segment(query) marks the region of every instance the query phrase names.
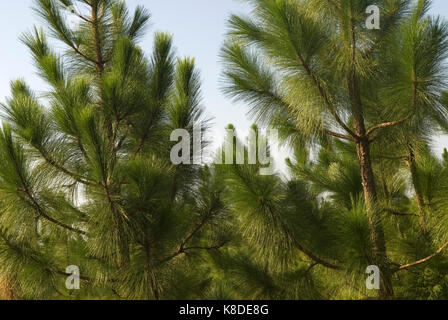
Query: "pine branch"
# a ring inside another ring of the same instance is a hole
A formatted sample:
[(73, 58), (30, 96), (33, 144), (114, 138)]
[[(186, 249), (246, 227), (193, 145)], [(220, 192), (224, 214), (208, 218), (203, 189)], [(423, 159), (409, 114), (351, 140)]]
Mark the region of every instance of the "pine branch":
[(280, 222), (283, 229), (286, 234), (294, 241), (294, 245), (295, 245), (297, 249), (313, 260), (315, 262), (327, 268), (337, 270), (342, 270), (342, 267), (335, 265), (324, 260), (320, 258), (310, 251), (302, 246), (290, 233), (286, 223), (281, 218), (278, 214), (275, 214), (274, 210), (270, 204), (266, 204), (270, 212), (274, 219), (277, 217)]
[(84, 16), (79, 13), (75, 10), (73, 10), (70, 12), (82, 20), (90, 24), (93, 24), (93, 22)]
[(390, 160), (405, 160), (408, 158), (405, 156), (389, 156), (382, 155), (378, 156), (375, 156), (376, 158)]
[[(71, 276), (73, 275), (60, 270), (54, 270), (50, 268), (42, 266), (42, 262), (39, 260), (33, 255), (29, 255), (28, 258), (29, 258), (36, 263), (42, 267), (43, 267), (43, 270), (50, 273), (54, 273), (65, 276)], [(19, 254), (22, 255), (24, 254), (22, 249), (17, 245), (11, 242), (3, 233), (4, 232), (0, 232), (0, 237), (5, 243), (8, 247), (15, 251)], [(93, 280), (89, 277), (84, 276), (80, 276), (80, 279), (89, 282), (93, 282)]]
[(446, 242), (443, 246), (438, 249), (435, 253), (427, 257), (414, 262), (403, 265), (399, 267), (397, 271), (404, 270), (409, 268), (423, 263), (441, 254), (443, 250), (447, 248), (448, 246), (448, 242)]
[(207, 247), (185, 247), (188, 243), (205, 225), (211, 218), (213, 213), (213, 207), (208, 212), (203, 218), (192, 230), (181, 243), (178, 250), (174, 253), (168, 257), (162, 260), (160, 264), (166, 263), (167, 262), (182, 254), (185, 254), (189, 250), (199, 249), (202, 250), (210, 250), (219, 249), (225, 245), (229, 241), (225, 241), (219, 245)]
[(218, 250), (225, 246), (230, 241), (223, 241), (223, 242), (217, 245), (206, 247), (196, 246), (198, 247), (183, 247), (179, 248), (177, 252), (174, 253), (170, 256), (162, 260), (159, 264), (160, 265), (170, 261), (180, 255), (185, 254), (190, 250), (204, 250), (209, 251), (214, 250)]
[(92, 19), (92, 30), (94, 42), (96, 58), (97, 72), (99, 77), (101, 77), (104, 72), (104, 66), (105, 62), (104, 62), (103, 58), (99, 28), (100, 18), (98, 16), (97, 7), (93, 5), (92, 6), (92, 11), (91, 9)]
[(126, 123), (126, 127), (125, 131), (122, 136), (119, 140), (114, 149), (115, 152), (119, 152), (121, 149), (126, 139), (127, 138), (130, 131), (130, 124), (128, 123)]
[(366, 135), (369, 136), (374, 132), (380, 129), (382, 129), (394, 126), (401, 124), (405, 122), (412, 117), (412, 115), (408, 115), (408, 116), (399, 120), (390, 122), (382, 123), (374, 126), (367, 131)]
[(331, 136), (345, 140), (354, 142), (358, 141), (356, 139), (350, 136), (345, 135), (341, 134), (328, 130), (324, 130), (325, 133)]
[[(70, 274), (60, 270), (53, 270), (49, 268), (45, 268), (46, 271), (49, 272), (58, 274), (63, 276), (70, 277), (68, 276), (73, 276), (73, 274)], [(80, 275), (79, 278), (80, 279), (86, 282), (90, 282), (91, 283), (95, 281), (92, 278), (85, 276)]]
[(212, 246), (207, 247), (201, 246), (189, 247), (185, 247), (183, 250), (183, 252), (186, 252), (190, 250), (205, 250), (209, 251), (213, 250), (217, 250), (223, 247), (230, 242), (228, 241), (224, 241), (220, 243), (220, 244)]
[(22, 185), (24, 189), (22, 190), (17, 190), (24, 193), (25, 193), (31, 201), (34, 207), (41, 217), (42, 217), (46, 220), (55, 224), (63, 228), (68, 230), (82, 235), (86, 235), (87, 233), (81, 230), (74, 228), (63, 223), (47, 215), (32, 194), (22, 176), (22, 175), (19, 174), (22, 184)]
[(307, 275), (311, 272), (314, 267), (318, 265), (318, 264), (317, 262), (313, 262), (307, 269), (305, 272), (306, 276)]
[(336, 121), (352, 138), (357, 140), (359, 138), (342, 120), (337, 113), (336, 109), (330, 101), (327, 93), (321, 84), (319, 80), (314, 74), (311, 69), (306, 63), (302, 56), (297, 52), (297, 55), (299, 62), (303, 67), (308, 75), (312, 80), (316, 87), (320, 95), (329, 109), (332, 115)]
[(70, 36), (67, 32), (70, 32), (66, 26), (64, 21), (61, 17), (61, 14), (59, 9), (55, 7), (53, 1), (44, 0), (38, 0), (40, 8), (35, 9), (38, 14), (49, 22), (55, 34), (59, 36), (61, 40), (74, 50), (74, 52), (82, 57), (86, 60), (95, 64), (95, 60), (89, 57), (80, 51), (78, 47), (74, 44)]
[(405, 213), (396, 211), (392, 209), (385, 209), (385, 211), (393, 215), (400, 216), (415, 216), (419, 217), (419, 215), (414, 213)]
[(153, 123), (153, 119), (152, 117), (150, 123), (146, 126), (145, 131), (143, 135), (140, 139), (138, 143), (137, 147), (133, 154), (132, 158), (134, 158), (135, 159), (141, 151), (142, 151), (146, 141), (148, 138), (150, 134)]
[(86, 185), (91, 185), (91, 182), (88, 181), (80, 177), (76, 174), (67, 169), (63, 166), (59, 164), (54, 160), (50, 158), (50, 157), (42, 148), (38, 146), (33, 144), (34, 147), (48, 164), (52, 166), (63, 173), (71, 177), (78, 182), (83, 184)]

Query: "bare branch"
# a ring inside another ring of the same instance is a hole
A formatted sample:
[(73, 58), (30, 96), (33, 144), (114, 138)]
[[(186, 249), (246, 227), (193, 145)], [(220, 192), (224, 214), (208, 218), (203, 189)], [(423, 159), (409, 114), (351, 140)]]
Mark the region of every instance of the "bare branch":
[(405, 156), (388, 156), (383, 155), (379, 156), (376, 156), (376, 158), (390, 160), (406, 160), (407, 157)]
[(226, 245), (229, 241), (224, 241), (220, 243), (220, 244), (212, 246), (206, 247), (197, 246), (193, 247), (187, 247), (183, 249), (183, 251), (184, 253), (191, 250), (205, 250), (209, 251), (213, 250), (217, 250), (221, 248)]
[(205, 226), (208, 221), (212, 216), (212, 210), (214, 209), (210, 209), (209, 211), (202, 219), (192, 230), (181, 243), (178, 250), (174, 253), (168, 257), (162, 260), (160, 264), (162, 264), (169, 261), (182, 254), (186, 254), (188, 250), (192, 250), (196, 249), (203, 250), (215, 250), (219, 249), (225, 245), (228, 241), (226, 241), (221, 244), (215, 246), (207, 247), (186, 247), (186, 246), (191, 239)]
[(187, 251), (196, 250), (205, 250), (207, 251), (218, 250), (225, 246), (229, 241), (223, 241), (223, 242), (217, 245), (205, 247), (203, 246), (184, 247), (180, 247), (177, 252), (174, 253), (168, 257), (162, 260), (160, 264), (166, 263), (166, 262), (170, 261), (176, 257), (183, 254), (187, 254), (189, 252)]
[(412, 117), (412, 115), (408, 115), (408, 116), (399, 120), (391, 122), (388, 122), (376, 125), (369, 129), (366, 134), (368, 136), (377, 130), (394, 126), (401, 124), (405, 122)]
[(442, 253), (443, 250), (448, 247), (448, 242), (446, 242), (443, 246), (438, 249), (435, 253), (427, 257), (417, 261), (407, 264), (400, 266), (397, 271), (408, 269), (410, 267), (418, 265), (424, 263)]
[(393, 215), (400, 216), (415, 216), (419, 217), (419, 215), (414, 213), (405, 213), (393, 210), (394, 209), (385, 209), (385, 211)]
[(345, 140), (352, 141), (352, 142), (356, 142), (357, 140), (354, 138), (353, 137), (341, 134), (328, 130), (324, 130), (325, 133), (331, 136)]

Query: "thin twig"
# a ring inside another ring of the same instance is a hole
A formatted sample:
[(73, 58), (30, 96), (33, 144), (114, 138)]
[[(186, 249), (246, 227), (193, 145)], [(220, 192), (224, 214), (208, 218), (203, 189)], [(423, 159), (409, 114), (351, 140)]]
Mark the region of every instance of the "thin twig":
[(394, 209), (385, 209), (385, 211), (393, 215), (400, 216), (415, 216), (419, 217), (419, 215), (414, 213), (405, 213), (393, 210)]

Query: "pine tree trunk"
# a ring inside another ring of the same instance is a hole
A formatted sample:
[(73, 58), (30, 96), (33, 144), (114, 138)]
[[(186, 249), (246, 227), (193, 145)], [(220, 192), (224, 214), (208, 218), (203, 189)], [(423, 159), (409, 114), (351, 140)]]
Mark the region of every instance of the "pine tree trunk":
[(17, 298), (15, 294), (14, 287), (11, 281), (6, 278), (4, 279), (0, 279), (0, 300), (16, 300)]
[(361, 107), (361, 101), (357, 87), (356, 80), (350, 82), (350, 87), (353, 94), (353, 101), (352, 108), (353, 120), (355, 131), (359, 138), (356, 144), (357, 154), (359, 163), (364, 195), (366, 206), (370, 232), (370, 237), (372, 245), (372, 264), (378, 266), (381, 272), (380, 299), (386, 299), (393, 296), (392, 275), (388, 260), (384, 233), (380, 216), (381, 212), (379, 211), (377, 206), (378, 198), (372, 164), (370, 150), (370, 143), (369, 138), (366, 134), (365, 122)]
[(373, 249), (372, 256), (372, 262), (379, 267), (382, 273), (381, 275), (380, 298), (385, 299), (393, 296), (393, 289), (391, 275), (386, 250), (385, 238), (380, 216), (380, 213), (377, 208), (377, 193), (370, 154), (370, 148), (368, 139), (361, 139), (361, 141), (357, 143), (357, 151), (360, 167), (363, 189), (367, 212), (370, 230), (370, 237)]
[(422, 232), (425, 233), (426, 229), (425, 216), (425, 209), (424, 200), (419, 188), (418, 183), (418, 176), (415, 158), (415, 155), (413, 151), (411, 145), (408, 150), (407, 163), (411, 176), (412, 183), (416, 198), (418, 210), (419, 220), (419, 224)]
[[(380, 299), (386, 299), (393, 296), (392, 275), (387, 256), (385, 238), (380, 215), (381, 214), (377, 206), (378, 198), (373, 170), (370, 151), (370, 143), (366, 128), (362, 107), (362, 103), (358, 81), (354, 67), (353, 67), (348, 78), (348, 90), (350, 95), (354, 129), (358, 138), (356, 144), (357, 154), (359, 163), (364, 195), (366, 206), (370, 232), (370, 237), (372, 245), (372, 263), (377, 266), (381, 271)], [(355, 62), (355, 53), (356, 43), (354, 33), (354, 25), (352, 22), (352, 57)]]

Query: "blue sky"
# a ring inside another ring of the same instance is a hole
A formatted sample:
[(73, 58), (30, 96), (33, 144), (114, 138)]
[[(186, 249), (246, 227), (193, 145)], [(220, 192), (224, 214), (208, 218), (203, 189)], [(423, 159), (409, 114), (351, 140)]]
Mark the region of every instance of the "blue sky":
[[(173, 34), (179, 56), (194, 56), (202, 74), (204, 101), (208, 115), (214, 118), (214, 142), (220, 140), (224, 134), (223, 129), (227, 124), (232, 123), (239, 128), (247, 129), (250, 123), (245, 115), (247, 109), (240, 105), (236, 105), (224, 97), (219, 91), (219, 81), (221, 70), (218, 55), (225, 31), (226, 19), (230, 13), (243, 13), (248, 12), (248, 8), (241, 2), (234, 0), (127, 0), (128, 5), (132, 8), (139, 4), (146, 6), (152, 13), (151, 29), (141, 43), (146, 52), (151, 52), (152, 37), (153, 31), (165, 31)], [(36, 75), (27, 50), (18, 40), (20, 34), (41, 23), (31, 9), (34, 0), (25, 0), (7, 1), (1, 0), (0, 5), (0, 101), (4, 101), (5, 97), (9, 95), (9, 81), (18, 78), (23, 78), (37, 91), (45, 91), (45, 86)], [(448, 18), (448, 0), (433, 0), (432, 13)], [(444, 146), (448, 146), (448, 139), (444, 138), (437, 143), (438, 151)]]

